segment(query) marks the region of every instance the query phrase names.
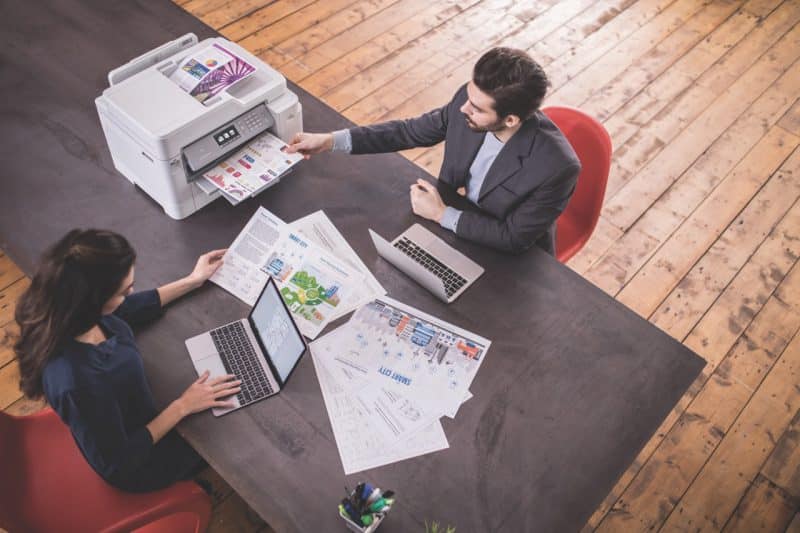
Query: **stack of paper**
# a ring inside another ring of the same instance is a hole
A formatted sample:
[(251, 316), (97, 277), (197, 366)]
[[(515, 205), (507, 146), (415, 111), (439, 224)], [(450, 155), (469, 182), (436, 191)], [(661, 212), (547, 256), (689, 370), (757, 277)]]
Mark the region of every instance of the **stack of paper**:
[(291, 154), (285, 153), (286, 143), (266, 131), (252, 140), (239, 150), (204, 174), (203, 179), (207, 183), (220, 190), (223, 196), (233, 205), (258, 194), (275, 183), (296, 164), (303, 159), (302, 154)]
[[(222, 266), (210, 279), (249, 305), (253, 305), (270, 276), (274, 278), (302, 333), (310, 339), (315, 338), (329, 322), (357, 308), (365, 302), (385, 293), (385, 291), (321, 210), (300, 220), (294, 225), (289, 225), (263, 207), (259, 208), (226, 252)], [(329, 240), (323, 241), (319, 236), (323, 235)]]
[(442, 321), (390, 298), (383, 296), (358, 309), (348, 323), (312, 343), (311, 351), (345, 473), (349, 474), (449, 447), (439, 419), (444, 415), (454, 418), (460, 405), (470, 397), (469, 388), (491, 344), (489, 340)]

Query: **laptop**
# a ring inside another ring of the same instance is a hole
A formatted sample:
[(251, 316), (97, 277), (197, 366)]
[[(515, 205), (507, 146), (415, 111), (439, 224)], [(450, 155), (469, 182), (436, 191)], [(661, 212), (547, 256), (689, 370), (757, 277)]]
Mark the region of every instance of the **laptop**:
[(277, 288), (275, 281), (270, 277), (247, 318), (217, 328), (186, 340), (185, 343), (198, 376), (208, 370), (211, 377), (232, 374), (242, 381), (240, 393), (230, 398), (235, 405), (229, 408), (212, 408), (213, 415), (219, 416), (276, 394), (284, 387), (289, 377), (307, 348), (305, 341)]
[(441, 239), (420, 225), (414, 224), (390, 243), (370, 228), (369, 232), (378, 254), (431, 292), (441, 300), (448, 303), (452, 302), (457, 298), (476, 280), (483, 274), (484, 269), (470, 259), (447, 244)]

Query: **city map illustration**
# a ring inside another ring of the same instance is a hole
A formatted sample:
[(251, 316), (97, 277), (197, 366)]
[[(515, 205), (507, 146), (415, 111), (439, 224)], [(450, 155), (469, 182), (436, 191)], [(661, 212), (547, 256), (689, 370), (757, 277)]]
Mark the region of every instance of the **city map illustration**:
[(430, 397), (438, 397), (440, 401), (456, 408), (463, 400), (464, 396), (482, 361), (488, 345), (482, 341), (468, 338), (462, 333), (417, 316), (411, 312), (382, 300), (377, 299), (356, 311), (346, 328), (347, 334), (342, 337), (337, 359), (351, 368), (358, 368), (366, 374), (377, 373), (395, 385), (396, 389)]
[(291, 312), (295, 315), (303, 318), (315, 326), (320, 326), (332, 313), (341, 302), (340, 296), (341, 282), (317, 267), (307, 260), (301, 248), (289, 245), (281, 249), (275, 250), (266, 262), (263, 270), (274, 277), (279, 282), (280, 292)]

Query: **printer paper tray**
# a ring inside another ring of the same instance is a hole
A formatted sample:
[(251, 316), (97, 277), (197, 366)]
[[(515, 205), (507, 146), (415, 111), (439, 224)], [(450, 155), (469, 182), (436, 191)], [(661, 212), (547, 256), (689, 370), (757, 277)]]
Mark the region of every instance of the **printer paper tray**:
[(194, 182), (206, 195), (218, 193), (230, 203), (234, 206), (250, 198), (253, 198), (280, 182), (284, 177), (291, 173), (293, 169), (291, 168), (276, 178), (267, 183), (261, 188), (255, 191), (248, 196), (240, 199), (237, 199), (227, 194), (204, 176)]

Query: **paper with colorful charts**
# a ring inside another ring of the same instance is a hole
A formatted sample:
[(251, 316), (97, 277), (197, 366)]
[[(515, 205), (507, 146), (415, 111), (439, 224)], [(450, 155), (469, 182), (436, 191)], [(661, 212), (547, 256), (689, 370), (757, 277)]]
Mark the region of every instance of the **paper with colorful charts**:
[(211, 281), (224, 288), (250, 305), (254, 304), (269, 276), (273, 277), (302, 334), (313, 340), (330, 321), (344, 310), (350, 311), (358, 305), (359, 289), (365, 285), (364, 276), (342, 260), (328, 253), (318, 245), (293, 231), (291, 227), (263, 207), (259, 207), (251, 219), (226, 252), (222, 267), (211, 277)]
[(419, 310), (387, 297), (381, 297), (358, 309), (348, 323), (335, 330), (336, 344), (329, 350), (318, 350), (319, 355), (333, 372), (336, 379), (338, 373), (344, 373), (346, 378), (339, 381), (357, 383), (349, 374), (353, 374), (370, 382), (395, 390), (404, 397), (412, 400), (428, 413), (453, 417), (462, 403), (469, 395), (469, 388), (487, 354), (491, 341), (478, 335), (433, 317)]

